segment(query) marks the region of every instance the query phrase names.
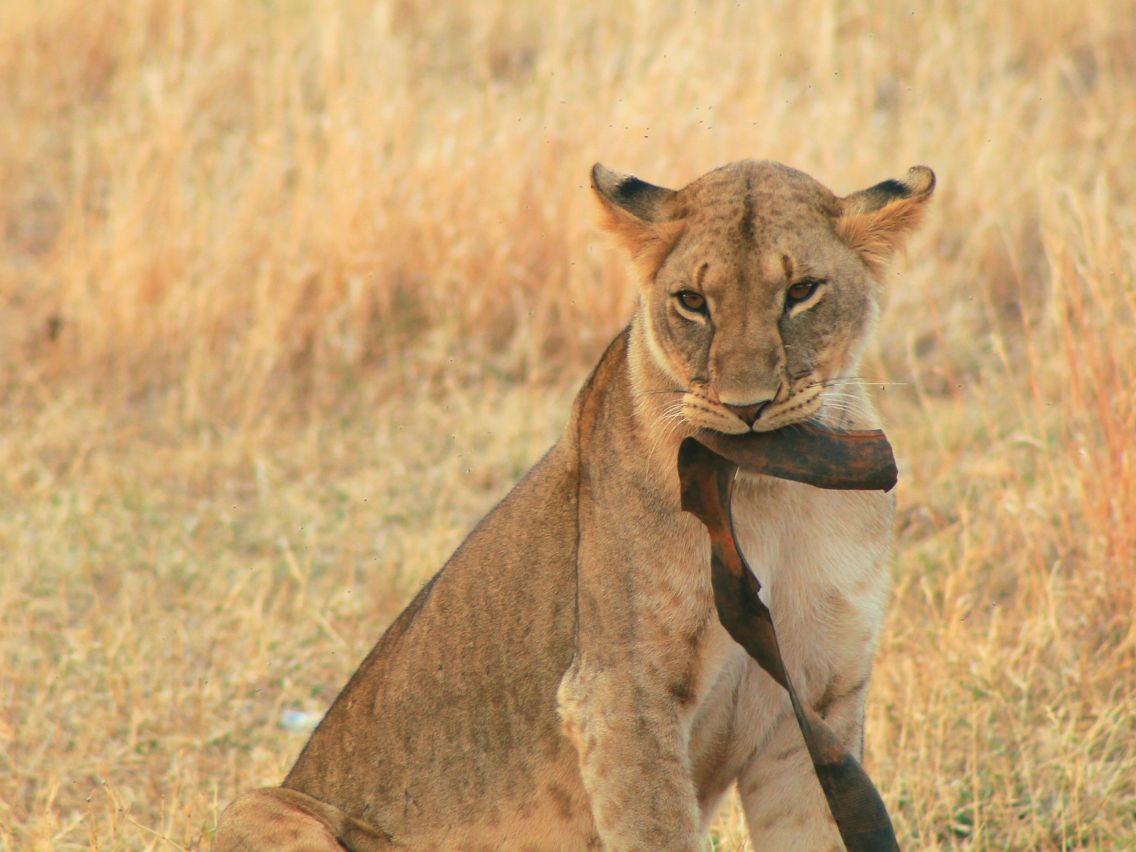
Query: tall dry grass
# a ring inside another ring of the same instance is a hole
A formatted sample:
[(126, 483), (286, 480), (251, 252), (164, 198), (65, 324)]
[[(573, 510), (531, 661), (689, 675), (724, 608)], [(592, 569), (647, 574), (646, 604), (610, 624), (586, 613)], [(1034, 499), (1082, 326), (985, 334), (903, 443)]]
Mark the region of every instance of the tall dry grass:
[[(846, 192), (926, 162), (941, 178), (933, 216), (889, 281), (890, 305), (864, 373), (876, 380), (902, 466), (895, 594), (869, 706), (868, 762), (907, 848), (1121, 849), (1136, 846), (1136, 272), (1136, 4), (1013, 0), (999, 4), (850, 2), (629, 4), (614, 10), (574, 3), (261, 2), (0, 3), (0, 554), (0, 844), (5, 848), (156, 848), (205, 846), (219, 810), (238, 790), (278, 780), (303, 742), (279, 726), (284, 708), (320, 713), (387, 622), (474, 522), (556, 436), (573, 389), (634, 299), (621, 258), (597, 235), (585, 177), (594, 159), (672, 185), (740, 156), (779, 158)], [(732, 805), (715, 826), (716, 849), (745, 848), (743, 824)]]

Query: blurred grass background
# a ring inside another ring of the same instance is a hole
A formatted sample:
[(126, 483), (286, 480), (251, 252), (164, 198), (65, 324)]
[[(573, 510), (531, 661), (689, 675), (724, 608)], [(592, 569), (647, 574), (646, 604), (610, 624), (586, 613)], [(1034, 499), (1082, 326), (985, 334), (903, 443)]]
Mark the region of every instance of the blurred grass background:
[[(870, 697), (867, 760), (907, 849), (1116, 849), (1136, 847), (1136, 154), (1136, 2), (824, 0), (622, 4), (384, 1), (47, 0), (0, 4), (0, 849), (206, 848), (219, 811), (239, 790), (278, 782), (304, 742), (279, 723), (284, 709), (320, 714), (388, 622), (477, 520), (557, 437), (576, 385), (630, 311), (634, 294), (621, 255), (598, 234), (586, 179), (593, 160), (675, 187), (733, 158), (778, 158), (846, 194), (923, 162), (937, 170), (940, 186), (928, 223), (888, 278), (889, 306), (863, 375), (888, 384), (878, 394), (902, 466), (894, 599)], [(731, 803), (713, 830), (715, 849), (748, 849), (740, 810)]]

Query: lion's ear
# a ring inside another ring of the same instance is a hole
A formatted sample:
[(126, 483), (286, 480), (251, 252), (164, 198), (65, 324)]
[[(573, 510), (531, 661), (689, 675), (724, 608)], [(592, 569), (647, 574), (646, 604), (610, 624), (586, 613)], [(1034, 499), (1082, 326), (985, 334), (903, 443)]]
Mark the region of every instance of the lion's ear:
[(915, 166), (910, 169), (903, 180), (889, 179), (840, 200), (840, 215), (835, 224), (837, 234), (854, 250), (858, 252), (864, 262), (873, 273), (879, 273), (893, 253), (901, 246), (904, 240), (919, 224), (935, 187), (935, 176), (931, 169), (923, 166)]
[(676, 191), (649, 184), (635, 177), (614, 172), (596, 162), (591, 173), (592, 187), (603, 211), (603, 224), (606, 229), (616, 235), (628, 249), (647, 277), (652, 277), (674, 245), (682, 229), (678, 208)]

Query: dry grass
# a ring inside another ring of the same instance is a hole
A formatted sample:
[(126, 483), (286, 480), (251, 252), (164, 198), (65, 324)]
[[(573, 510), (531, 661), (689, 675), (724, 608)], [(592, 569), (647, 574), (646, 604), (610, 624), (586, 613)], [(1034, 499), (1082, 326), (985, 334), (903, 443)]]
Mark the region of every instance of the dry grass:
[[(0, 4), (0, 553), (0, 848), (199, 848), (236, 791), (278, 780), (303, 742), (278, 724), (283, 708), (319, 712), (405, 600), (557, 433), (573, 389), (633, 298), (619, 256), (597, 235), (585, 177), (593, 159), (673, 185), (739, 156), (780, 158), (847, 192), (925, 161), (938, 170), (941, 190), (929, 222), (891, 278), (892, 301), (866, 373), (889, 384), (880, 393), (902, 464), (896, 594), (871, 696), (868, 760), (907, 848), (1119, 849), (1136, 847), (1136, 177), (1136, 4), (1012, 0), (999, 4), (850, 2), (633, 4), (614, 12), (567, 2), (436, 4), (413, 2), (48, 1)], [(742, 819), (731, 805), (715, 828), (717, 849), (744, 849)]]

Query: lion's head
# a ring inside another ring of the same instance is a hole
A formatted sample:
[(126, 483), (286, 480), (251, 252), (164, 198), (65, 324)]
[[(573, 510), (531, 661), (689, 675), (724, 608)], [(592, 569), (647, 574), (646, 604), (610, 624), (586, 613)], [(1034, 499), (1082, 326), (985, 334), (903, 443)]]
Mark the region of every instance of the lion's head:
[(605, 212), (606, 224), (631, 251), (640, 271), (640, 320), (651, 359), (682, 398), (669, 412), (691, 426), (733, 434), (776, 429), (789, 424), (822, 417), (826, 409), (840, 411), (849, 398), (844, 385), (854, 376), (879, 310), (879, 275), (884, 263), (920, 219), (936, 180), (927, 167), (912, 167), (904, 180), (888, 180), (842, 199), (804, 173), (773, 162), (741, 161), (710, 172), (677, 192), (594, 166), (593, 186)]

